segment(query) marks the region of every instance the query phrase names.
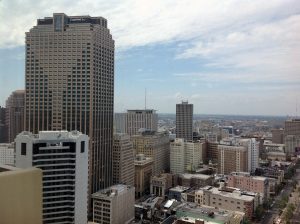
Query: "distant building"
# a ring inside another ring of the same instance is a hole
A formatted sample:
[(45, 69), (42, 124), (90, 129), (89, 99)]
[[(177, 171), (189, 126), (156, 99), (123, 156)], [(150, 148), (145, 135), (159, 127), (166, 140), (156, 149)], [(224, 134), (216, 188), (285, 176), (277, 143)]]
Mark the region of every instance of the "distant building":
[(186, 141), (183, 139), (177, 138), (173, 141), (171, 141), (170, 146), (170, 167), (171, 173), (176, 174), (182, 174), (182, 173), (195, 171), (204, 160), (206, 160), (206, 143), (197, 141), (195, 142), (191, 141), (191, 142)]
[(161, 173), (169, 171), (170, 146), (168, 133), (164, 132), (158, 132), (146, 130), (143, 130), (137, 135), (130, 136), (133, 143), (133, 147), (135, 151), (135, 154), (143, 154), (147, 157), (149, 157), (153, 158), (153, 175), (158, 175)]
[(97, 223), (118, 224), (125, 223), (123, 224), (130, 223), (134, 218), (134, 207), (135, 199), (134, 195), (135, 195), (134, 187), (125, 185), (118, 184), (120, 185), (114, 185), (108, 188), (95, 193), (92, 195), (93, 205), (93, 222)]
[(291, 135), (300, 136), (300, 119), (293, 119), (289, 120), (286, 120), (285, 122), (284, 135), (286, 136)]
[(287, 155), (287, 156), (291, 156), (297, 154), (295, 155), (300, 155), (300, 135), (289, 135), (285, 136), (285, 151)]
[(282, 129), (273, 129), (271, 130), (272, 136), (272, 142), (276, 144), (283, 144), (284, 142), (284, 130)]
[(116, 133), (118, 134), (114, 134), (113, 149), (113, 180), (114, 184), (120, 184), (120, 183), (132, 186), (134, 186), (134, 152), (132, 143), (130, 140), (130, 136), (126, 134), (120, 134)]
[(239, 144), (240, 146), (244, 146), (247, 150), (248, 166), (247, 172), (254, 172), (257, 167), (258, 167), (259, 153), (259, 142), (254, 138), (250, 138), (248, 139), (241, 139), (239, 140)]
[(218, 161), (218, 147), (219, 143), (217, 142), (208, 142), (207, 145), (207, 160), (212, 162), (213, 163), (217, 163)]
[(35, 168), (22, 169), (5, 165), (0, 165), (0, 222), (4, 224), (42, 224), (42, 200), (43, 202), (42, 193), (42, 170)]
[(151, 109), (147, 109), (143, 110), (127, 110), (125, 125), (125, 129), (126, 133), (130, 135), (130, 136), (139, 134), (139, 129), (144, 129), (153, 131), (157, 131), (158, 129), (158, 116), (155, 110)]
[(155, 174), (153, 174), (153, 160), (151, 157), (147, 157), (146, 158), (144, 154), (137, 154), (135, 160), (134, 159), (135, 171), (135, 196), (138, 198), (142, 196), (146, 193), (150, 193), (150, 190), (151, 176)]
[(16, 139), (15, 138), (20, 132), (24, 131), (24, 114), (25, 94), (25, 90), (16, 90), (10, 95), (6, 101), (6, 123), (8, 130), (8, 142), (12, 142)]
[(0, 106), (0, 143), (8, 143), (8, 130), (6, 120), (6, 108)]
[(187, 141), (192, 141), (193, 139), (193, 104), (188, 104), (188, 101), (184, 101), (180, 104), (176, 104), (176, 138), (182, 138), (186, 140)]
[(53, 223), (68, 222), (78, 224), (87, 223), (88, 175), (88, 136), (76, 131), (71, 132), (65, 131), (40, 131), (39, 134), (33, 134), (29, 132), (23, 132), (18, 135), (16, 139), (16, 167), (25, 168), (35, 167), (40, 168), (43, 172), (43, 223)]
[(126, 121), (127, 113), (114, 113), (114, 132), (117, 133), (126, 133)]
[(269, 198), (270, 192), (270, 188), (268, 178), (259, 176), (251, 176), (250, 173), (244, 172), (232, 172), (228, 177), (228, 187), (237, 188), (241, 189), (241, 190), (254, 192), (260, 194), (261, 202), (261, 203)]
[(221, 190), (215, 187), (207, 186), (195, 192), (195, 201), (199, 206), (203, 205), (215, 207), (217, 209), (224, 209), (234, 211), (244, 212), (248, 218), (251, 218), (253, 215), (258, 202), (255, 201), (259, 198), (251, 196), (242, 194), (239, 190), (231, 189)]
[(164, 197), (168, 191), (172, 186), (172, 181), (173, 177), (172, 174), (166, 173), (164, 173), (157, 176), (154, 176), (151, 178), (150, 193), (155, 195), (159, 197)]
[(218, 173), (223, 174), (229, 174), (232, 172), (244, 172), (248, 171), (248, 164), (247, 151), (248, 151), (245, 147), (241, 146), (240, 146), (219, 145), (218, 146)]
[(14, 144), (10, 143), (0, 143), (0, 164), (8, 165), (13, 166), (15, 166), (15, 153)]

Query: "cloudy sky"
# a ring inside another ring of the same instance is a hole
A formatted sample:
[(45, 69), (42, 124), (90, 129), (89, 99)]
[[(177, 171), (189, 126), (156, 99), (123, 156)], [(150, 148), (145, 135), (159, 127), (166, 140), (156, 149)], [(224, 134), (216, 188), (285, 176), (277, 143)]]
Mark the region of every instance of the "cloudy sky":
[(115, 81), (115, 111), (119, 112), (127, 109), (144, 108), (144, 93), (147, 88), (147, 107), (157, 109), (160, 113), (175, 112), (175, 104), (185, 99), (194, 104), (194, 113), (207, 114), (283, 115), (295, 115), (296, 105), (300, 106), (300, 0), (272, 0), (268, 1), (256, 0), (177, 0), (126, 0), (115, 1), (83, 0), (79, 1), (69, 0), (33, 1), (19, 0), (0, 0), (0, 105), (4, 105), (6, 99), (13, 90), (24, 88), (24, 33), (36, 24), (36, 19), (51, 16), (53, 12), (63, 12), (69, 15), (81, 15), (102, 16), (108, 19), (108, 25), (116, 42)]

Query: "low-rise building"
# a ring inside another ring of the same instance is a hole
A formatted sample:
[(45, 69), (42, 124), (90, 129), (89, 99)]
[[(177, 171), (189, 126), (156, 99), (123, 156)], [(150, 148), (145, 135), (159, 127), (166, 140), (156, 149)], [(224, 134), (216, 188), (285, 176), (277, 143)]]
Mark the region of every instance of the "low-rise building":
[(142, 196), (146, 193), (150, 193), (150, 188), (149, 190), (150, 185), (151, 177), (153, 174), (153, 159), (149, 157), (145, 157), (145, 155), (143, 154), (137, 154), (135, 160), (134, 159), (135, 171), (135, 196), (138, 198)]
[(213, 185), (213, 183), (214, 177), (210, 175), (198, 174), (190, 174), (187, 173), (179, 175), (178, 180), (179, 185), (187, 187), (203, 187), (209, 185)]
[(112, 224), (129, 223), (134, 219), (134, 212), (135, 194), (134, 187), (128, 185), (124, 185), (118, 184), (120, 185), (114, 185), (104, 190), (97, 192), (92, 195), (93, 205), (93, 222), (100, 223)]
[(246, 217), (251, 218), (253, 214), (256, 207), (256, 201), (258, 200), (258, 196), (257, 198), (248, 195), (242, 194), (242, 192), (235, 189), (228, 189), (222, 190), (214, 187), (208, 186), (203, 188), (202, 188), (195, 192), (195, 203), (196, 203), (201, 206), (202, 205), (212, 206), (219, 209), (223, 209), (242, 212), (245, 212), (246, 216)]
[(259, 176), (251, 176), (250, 173), (246, 172), (232, 172), (228, 177), (228, 179), (227, 186), (233, 188), (238, 188), (244, 191), (249, 191), (257, 193), (260, 193), (261, 203), (269, 198), (270, 190), (270, 188), (268, 178)]
[(164, 173), (157, 176), (153, 176), (151, 179), (150, 193), (160, 197), (164, 197), (167, 193), (168, 190), (172, 187), (172, 183), (173, 175), (168, 173)]
[(190, 189), (189, 187), (177, 186), (176, 187), (172, 187), (174, 188), (169, 189), (169, 193), (168, 198), (171, 199), (176, 199), (178, 201), (182, 201), (182, 193), (184, 193), (189, 189)]
[(245, 213), (244, 212), (232, 211), (221, 209), (217, 209), (213, 207), (205, 206), (196, 206), (192, 204), (189, 203), (184, 205), (177, 209), (176, 214), (176, 220), (172, 223), (175, 224), (229, 224), (235, 224), (242, 223), (244, 219), (245, 215)]

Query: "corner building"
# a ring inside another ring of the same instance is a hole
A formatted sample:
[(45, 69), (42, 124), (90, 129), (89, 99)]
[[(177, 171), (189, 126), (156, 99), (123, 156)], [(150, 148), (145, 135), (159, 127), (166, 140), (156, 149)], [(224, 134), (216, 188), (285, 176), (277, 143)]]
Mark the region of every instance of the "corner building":
[(37, 24), (26, 35), (26, 82), (25, 105), (25, 130), (35, 133), (45, 130), (78, 130), (90, 137), (89, 159), (90, 189), (91, 193), (96, 192), (100, 189), (104, 189), (112, 184), (112, 157), (114, 82), (114, 41), (107, 26), (107, 20), (101, 17), (79, 16), (68, 16), (62, 13), (54, 13), (52, 17), (37, 20)]

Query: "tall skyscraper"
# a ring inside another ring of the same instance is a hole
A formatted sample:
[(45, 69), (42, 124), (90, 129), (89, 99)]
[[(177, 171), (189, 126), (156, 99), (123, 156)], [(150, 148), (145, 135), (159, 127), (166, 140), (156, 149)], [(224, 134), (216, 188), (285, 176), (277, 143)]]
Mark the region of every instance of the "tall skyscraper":
[(188, 101), (184, 101), (180, 104), (176, 104), (176, 138), (183, 138), (188, 141), (192, 141), (193, 139), (193, 104), (188, 104)]
[(256, 168), (258, 168), (259, 164), (259, 142), (254, 138), (250, 138), (248, 139), (240, 139), (238, 144), (245, 147), (247, 149), (248, 165), (248, 172), (255, 172)]
[(120, 184), (120, 183), (132, 186), (134, 186), (134, 152), (132, 143), (130, 140), (130, 136), (126, 134), (122, 134), (116, 133), (118, 134), (114, 134), (113, 149), (113, 180), (114, 184)]
[(23, 90), (16, 90), (10, 95), (6, 101), (6, 125), (8, 129), (8, 142), (13, 142), (15, 138), (20, 132), (24, 131), (24, 111), (25, 91)]
[(285, 123), (284, 135), (286, 136), (289, 135), (299, 135), (300, 137), (300, 119), (292, 119), (290, 120), (286, 120)]
[(62, 13), (54, 13), (53, 16), (38, 20), (36, 25), (26, 33), (26, 83), (25, 106), (25, 130), (37, 133), (42, 130), (78, 130), (90, 137), (89, 165), (90, 175), (90, 193), (96, 192), (100, 189), (104, 189), (112, 184), (112, 157), (113, 123), (114, 81), (114, 41), (107, 26), (107, 20), (101, 17), (81, 16), (68, 16)]
[(130, 136), (138, 134), (139, 130), (141, 129), (145, 129), (153, 131), (157, 131), (158, 129), (158, 115), (157, 115), (155, 110), (150, 109), (147, 109), (143, 110), (127, 110), (125, 125), (125, 129), (126, 133), (130, 135)]
[(0, 106), (0, 143), (8, 143), (8, 137), (6, 122), (6, 108)]
[(71, 132), (65, 131), (40, 131), (38, 135), (27, 132), (23, 132), (18, 135), (16, 139), (16, 167), (23, 168), (35, 167), (40, 168), (43, 172), (43, 223), (71, 223), (78, 224), (87, 223), (88, 191), (88, 136), (76, 131)]

